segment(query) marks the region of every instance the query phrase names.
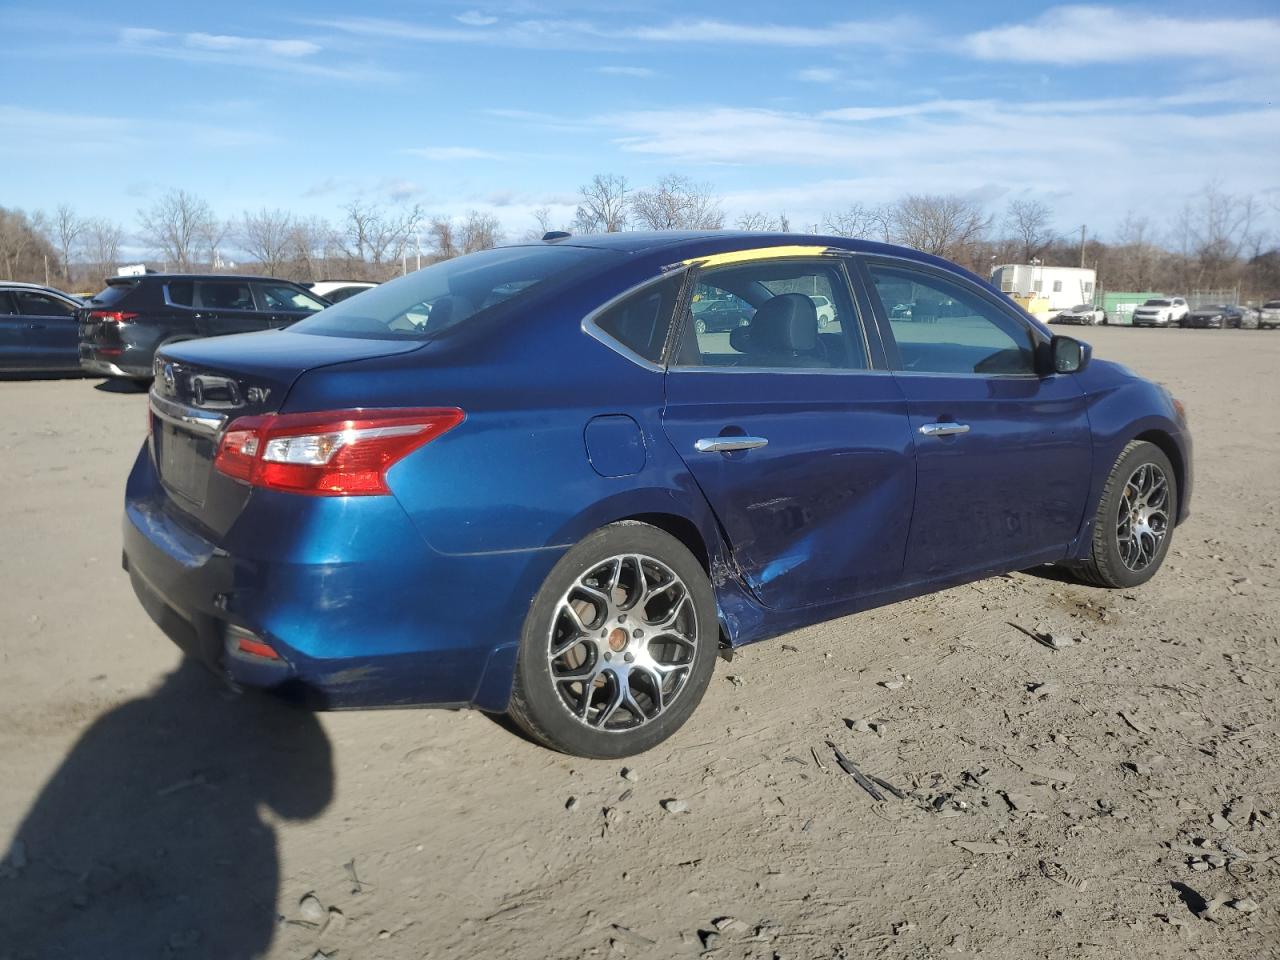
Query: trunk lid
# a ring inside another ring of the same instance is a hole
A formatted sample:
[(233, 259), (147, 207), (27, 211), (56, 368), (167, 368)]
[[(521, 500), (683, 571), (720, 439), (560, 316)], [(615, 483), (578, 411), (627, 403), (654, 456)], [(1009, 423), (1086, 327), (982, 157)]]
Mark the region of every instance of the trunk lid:
[(170, 506), (194, 521), (216, 539), (223, 535), (239, 515), (252, 492), (250, 487), (214, 471), (213, 462), (222, 431), (237, 418), (278, 411), (291, 387), (301, 374), (322, 367), (409, 352), (423, 345), (414, 341), (376, 341), (272, 331), (187, 342), (166, 347), (157, 353), (154, 368), (155, 380), (149, 399), (151, 414), (150, 451)]

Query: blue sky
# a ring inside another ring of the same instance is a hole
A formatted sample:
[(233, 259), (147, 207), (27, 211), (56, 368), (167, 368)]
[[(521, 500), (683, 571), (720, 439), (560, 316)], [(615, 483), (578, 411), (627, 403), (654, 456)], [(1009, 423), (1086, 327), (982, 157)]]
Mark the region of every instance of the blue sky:
[(1121, 5), (780, 3), (544, 3), (304, 2), (189, 4), (135, 0), (108, 10), (96, 2), (0, 6), (0, 32), (7, 40), (0, 81), (0, 205), (34, 209), (72, 203), (82, 214), (114, 217), (132, 228), (138, 209), (172, 186), (194, 191), (226, 217), (265, 206), (334, 217), (349, 200), (420, 206), (430, 214), (494, 211), (512, 235), (533, 227), (532, 210), (549, 206), (557, 222), (570, 218), (576, 187), (597, 172), (620, 173), (639, 187), (672, 170), (716, 186), (731, 221), (742, 211), (785, 212), (797, 228), (854, 202), (878, 203), (908, 192), (957, 192), (999, 208), (1016, 196), (1043, 199), (1067, 233), (1084, 223), (1103, 238), (1131, 210), (1164, 227), (1184, 198), (1211, 180), (1228, 192), (1257, 194), (1270, 204), (1270, 224), (1280, 229), (1280, 13), (1273, 2)]

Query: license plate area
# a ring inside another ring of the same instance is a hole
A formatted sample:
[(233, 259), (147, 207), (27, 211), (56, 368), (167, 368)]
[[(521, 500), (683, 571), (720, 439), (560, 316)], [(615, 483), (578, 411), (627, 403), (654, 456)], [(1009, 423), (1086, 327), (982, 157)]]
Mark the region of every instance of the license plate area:
[(168, 490), (193, 505), (199, 507), (204, 505), (213, 455), (213, 443), (211, 439), (197, 436), (182, 430), (162, 421), (158, 426), (159, 449), (157, 459), (161, 481)]

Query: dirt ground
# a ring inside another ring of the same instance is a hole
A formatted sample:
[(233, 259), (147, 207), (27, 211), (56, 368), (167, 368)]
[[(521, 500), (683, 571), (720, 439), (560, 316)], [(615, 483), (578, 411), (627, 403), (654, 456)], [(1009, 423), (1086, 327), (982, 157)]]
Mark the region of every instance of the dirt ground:
[[(257, 697), (233, 698), (190, 669), (137, 605), (118, 563), (122, 482), (144, 432), (144, 396), (85, 381), (0, 382), (0, 852), (19, 837), (0, 869), (0, 958), (45, 957), (511, 958), (574, 957), (905, 958), (1263, 957), (1280, 955), (1280, 621), (1280, 332), (1100, 329), (1083, 332), (1099, 353), (1168, 384), (1188, 405), (1197, 448), (1194, 517), (1176, 531), (1167, 567), (1146, 588), (1113, 593), (1034, 574), (1005, 576), (816, 627), (743, 650), (718, 671), (700, 710), (676, 738), (628, 764), (575, 760), (536, 747), (480, 713), (427, 711), (308, 714)], [(876, 802), (836, 765), (828, 739), (861, 768), (905, 792)], [(1055, 636), (1054, 650), (1012, 625)], [(689, 811), (669, 814), (661, 802), (675, 798)]]

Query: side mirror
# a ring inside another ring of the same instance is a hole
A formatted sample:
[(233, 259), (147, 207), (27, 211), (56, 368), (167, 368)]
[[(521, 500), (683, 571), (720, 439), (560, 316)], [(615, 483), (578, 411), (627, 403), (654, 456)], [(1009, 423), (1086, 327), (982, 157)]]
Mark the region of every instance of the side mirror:
[(1070, 337), (1057, 335), (1052, 338), (1047, 349), (1047, 361), (1043, 366), (1042, 375), (1075, 373), (1084, 369), (1090, 359), (1091, 351), (1089, 345)]

